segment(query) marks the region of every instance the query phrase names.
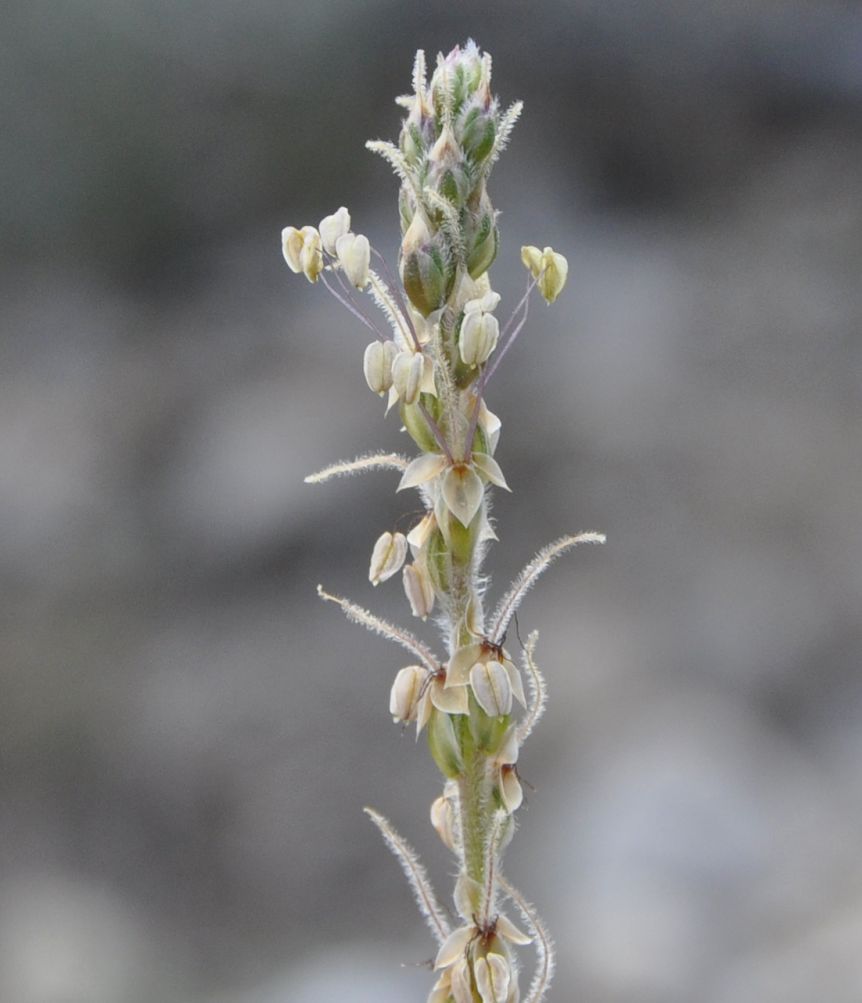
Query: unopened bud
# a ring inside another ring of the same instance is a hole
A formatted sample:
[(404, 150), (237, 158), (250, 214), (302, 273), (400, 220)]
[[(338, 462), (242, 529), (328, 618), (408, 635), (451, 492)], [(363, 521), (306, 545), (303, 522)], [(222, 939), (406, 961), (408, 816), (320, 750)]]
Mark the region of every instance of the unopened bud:
[(435, 594), (428, 572), (421, 563), (414, 563), (403, 566), (403, 585), (405, 593), (410, 604), (413, 615), (425, 620), (433, 609)]
[(390, 693), (390, 712), (395, 722), (410, 722), (416, 718), (417, 708), (423, 686), (428, 672), (419, 666), (409, 666), (400, 670), (397, 674)]
[(432, 825), (437, 832), (445, 846), (454, 852), (456, 848), (455, 826), (456, 822), (455, 811), (451, 799), (444, 795), (439, 797), (431, 804), (430, 817)]
[(477, 279), (488, 270), (496, 257), (499, 244), (499, 232), (494, 221), (494, 214), (490, 211), (483, 211), (466, 226), (466, 238), (468, 254), (467, 261), (468, 272), (472, 278)]
[(369, 580), (375, 586), (396, 574), (403, 564), (407, 553), (407, 540), (403, 533), (384, 532), (377, 540), (373, 549), (369, 571)]
[(363, 369), (366, 381), (371, 390), (381, 396), (392, 387), (392, 366), (399, 349), (392, 340), (383, 342), (377, 341), (372, 342), (366, 347), (363, 360)]
[(465, 364), (472, 367), (485, 362), (496, 347), (499, 334), (499, 325), (497, 319), (492, 314), (479, 311), (470, 311), (465, 314), (461, 325), (459, 343), (459, 351), (462, 359)]
[(450, 167), (458, 163), (461, 158), (460, 147), (451, 126), (447, 123), (444, 127), (429, 154), (429, 161), (439, 167)]
[(500, 953), (492, 952), (483, 957), (477, 958), (474, 963), (474, 971), (477, 987), (483, 1003), (504, 1003), (508, 1000), (511, 975), (509, 963)]
[(461, 140), (464, 151), (471, 157), (474, 163), (478, 164), (487, 158), (493, 148), (496, 135), (496, 130), (493, 116), (479, 107), (474, 107), (468, 112), (461, 127)]
[(350, 214), (346, 207), (342, 206), (333, 214), (327, 216), (320, 222), (319, 231), (324, 249), (331, 255), (336, 255), (336, 245), (338, 238), (350, 232)]
[(292, 272), (296, 274), (302, 271), (300, 260), (300, 255), (303, 243), (303, 238), (301, 232), (296, 228), (292, 226), (288, 226), (282, 230), (282, 249), (285, 260)]
[(563, 255), (556, 252), (550, 247), (545, 247), (541, 252), (536, 246), (523, 246), (521, 253), (522, 262), (534, 278), (538, 278), (538, 286), (542, 295), (549, 304), (554, 302), (564, 287), (567, 279), (568, 265), (567, 259)]
[(407, 404), (413, 404), (418, 400), (424, 372), (424, 358), (422, 354), (405, 351), (397, 354), (392, 365), (392, 377), (393, 385), (401, 401)]
[(309, 226), (304, 226), (300, 232), (303, 239), (299, 257), (299, 265), (309, 282), (315, 283), (324, 267), (320, 236), (316, 228)]
[(476, 700), (489, 717), (497, 717), (508, 715), (512, 708), (512, 691), (508, 675), (502, 665), (497, 661), (477, 662), (470, 671), (470, 684)]
[(370, 247), (367, 237), (351, 233), (346, 233), (337, 238), (336, 247), (338, 259), (349, 281), (358, 289), (364, 289), (368, 283), (370, 259)]

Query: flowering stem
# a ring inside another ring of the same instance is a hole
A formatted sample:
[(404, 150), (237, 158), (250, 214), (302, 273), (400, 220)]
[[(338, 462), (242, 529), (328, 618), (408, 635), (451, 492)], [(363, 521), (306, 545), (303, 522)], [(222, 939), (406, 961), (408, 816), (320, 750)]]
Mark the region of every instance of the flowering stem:
[[(417, 54), (413, 77), (414, 96), (400, 101), (408, 110), (398, 145), (374, 141), (369, 147), (385, 156), (400, 178), (401, 254), (396, 276), (363, 234), (353, 234), (346, 206), (322, 220), (319, 227), (286, 228), (282, 234), (283, 253), (290, 269), (324, 285), (377, 339), (364, 349), (363, 371), (370, 390), (398, 405), (404, 429), (421, 452), (412, 460), (382, 452), (331, 465), (308, 479), (310, 483), (379, 467), (401, 470), (399, 489), (418, 488), (425, 512), (406, 535), (393, 527), (382, 533), (372, 551), (368, 580), (375, 586), (400, 573), (412, 613), (425, 620), (436, 607), (447, 653), (442, 659), (414, 635), (348, 600), (319, 589), (322, 599), (338, 604), (347, 617), (406, 649), (414, 663), (398, 670), (389, 696), (392, 719), (426, 731), (431, 754), (446, 780), (443, 794), (432, 804), (432, 823), (458, 862), (455, 902), (462, 924), (452, 931), (413, 849), (378, 811), (366, 809), (401, 864), (440, 948), (434, 966), (439, 976), (428, 1003), (516, 1003), (518, 966), (510, 947), (530, 942), (496, 906), (501, 887), (522, 913), (538, 941), (539, 967), (525, 1003), (541, 1003), (552, 972), (551, 943), (532, 907), (501, 878), (501, 858), (523, 796), (516, 768), (520, 745), (540, 719), (547, 690), (534, 658), (535, 634), (530, 635), (525, 660), (531, 698), (528, 708), (522, 675), (503, 646), (502, 635), (524, 596), (555, 557), (580, 542), (601, 542), (599, 533), (564, 537), (540, 552), (518, 577), (485, 626), (481, 564), (487, 541), (495, 537), (488, 518), (490, 486), (508, 487), (495, 457), (500, 421), (483, 406), (488, 383), (526, 325), (531, 294), (537, 285), (548, 303), (556, 299), (567, 277), (566, 259), (549, 248), (523, 247), (520, 255), (532, 278), (502, 332), (493, 313), (500, 301), (487, 275), (499, 247), (496, 212), (487, 191), (487, 178), (521, 110), (520, 102), (503, 112), (490, 90), (491, 59), (472, 43), (441, 56), (429, 85), (423, 52)], [(395, 334), (385, 337), (354, 300), (366, 288)], [(372, 255), (381, 263), (383, 278), (369, 267)], [(515, 701), (526, 711), (515, 716)]]

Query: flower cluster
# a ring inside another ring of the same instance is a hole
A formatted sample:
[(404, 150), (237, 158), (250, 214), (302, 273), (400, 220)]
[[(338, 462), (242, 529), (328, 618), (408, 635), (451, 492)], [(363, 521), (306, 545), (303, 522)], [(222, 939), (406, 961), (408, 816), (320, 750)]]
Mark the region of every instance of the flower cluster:
[[(349, 211), (343, 207), (314, 226), (286, 227), (281, 238), (287, 266), (313, 283), (321, 282), (373, 336), (363, 355), (363, 374), (370, 391), (386, 399), (386, 411), (396, 407), (404, 429), (420, 452), (411, 460), (393, 454), (374, 454), (327, 468), (306, 480), (316, 482), (377, 467), (401, 472), (398, 490), (417, 489), (425, 511), (407, 533), (385, 528), (372, 548), (368, 576), (374, 587), (399, 574), (412, 615), (423, 621), (436, 611), (447, 650), (442, 659), (409, 631), (385, 621), (348, 600), (319, 591), (354, 620), (402, 645), (414, 661), (396, 673), (388, 705), (393, 721), (427, 732), (430, 751), (444, 778), (444, 791), (431, 807), (431, 823), (456, 858), (458, 874), (453, 901), (462, 922), (453, 932), (412, 849), (379, 813), (366, 809), (403, 865), (439, 947), (435, 963), (439, 976), (428, 1003), (519, 1003), (517, 946), (533, 942), (540, 961), (525, 1003), (543, 999), (552, 973), (551, 943), (537, 914), (501, 873), (502, 854), (515, 830), (515, 815), (524, 800), (517, 765), (520, 748), (543, 713), (546, 686), (534, 660), (535, 632), (525, 642), (522, 660), (530, 690), (505, 644), (508, 626), (527, 590), (557, 556), (581, 542), (604, 542), (595, 532), (564, 537), (544, 550), (524, 569), (489, 618), (484, 608), (485, 580), (479, 573), (487, 544), (497, 538), (489, 516), (488, 496), (493, 488), (510, 490), (496, 457), (501, 423), (484, 402), (489, 381), (525, 326), (531, 294), (537, 288), (548, 304), (555, 301), (566, 283), (567, 259), (551, 248), (523, 247), (521, 256), (528, 274), (526, 291), (504, 324), (495, 316), (502, 298), (491, 286), (488, 271), (499, 250), (497, 216), (487, 191), (487, 179), (521, 111), (520, 102), (503, 111), (490, 89), (491, 59), (471, 42), (439, 58), (429, 83), (421, 50), (414, 65), (413, 93), (398, 102), (406, 110), (398, 145), (376, 141), (367, 146), (385, 157), (400, 177), (399, 212), (402, 236), (396, 277), (364, 235), (352, 233)], [(500, 909), (501, 895), (515, 905), (531, 934), (522, 933)], [(360, 293), (368, 294), (382, 313), (383, 325), (366, 314)]]

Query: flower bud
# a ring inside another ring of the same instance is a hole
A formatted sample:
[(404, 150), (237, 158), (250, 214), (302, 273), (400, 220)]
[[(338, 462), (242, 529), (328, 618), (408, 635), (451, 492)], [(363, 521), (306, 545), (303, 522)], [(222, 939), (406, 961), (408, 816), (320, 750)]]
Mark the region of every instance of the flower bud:
[(568, 268), (568, 261), (563, 255), (553, 251), (552, 247), (545, 247), (543, 251), (534, 246), (523, 246), (521, 253), (522, 262), (534, 278), (538, 279), (538, 286), (542, 295), (549, 304), (554, 302), (559, 295), (566, 283)]
[(424, 355), (405, 351), (397, 354), (392, 365), (392, 376), (393, 386), (402, 402), (409, 405), (414, 403), (418, 400), (424, 371)]
[(320, 236), (316, 228), (309, 226), (304, 226), (300, 232), (303, 239), (302, 245), (299, 255), (299, 265), (309, 282), (315, 283), (324, 267)]
[(479, 311), (471, 311), (465, 313), (460, 329), (459, 350), (462, 359), (465, 364), (472, 367), (485, 362), (496, 347), (499, 334), (499, 325), (497, 319), (492, 314)]
[(403, 565), (407, 552), (407, 540), (403, 533), (397, 533), (393, 534), (387, 531), (380, 536), (374, 545), (369, 571), (369, 580), (375, 586), (393, 576)]
[(302, 235), (298, 229), (292, 226), (288, 226), (282, 230), (282, 249), (285, 260), (292, 272), (296, 274), (302, 271), (300, 260), (300, 253), (302, 249), (303, 241)]
[(427, 671), (416, 665), (401, 669), (397, 674), (390, 693), (390, 712), (395, 722), (409, 722), (415, 719), (421, 692), (427, 676)]
[(346, 234), (350, 231), (350, 215), (346, 207), (342, 206), (333, 214), (327, 216), (320, 222), (319, 230), (323, 246), (327, 253), (336, 256), (336, 243), (339, 237)]
[(439, 797), (431, 804), (430, 817), (432, 825), (437, 832), (445, 846), (455, 852), (456, 846), (455, 826), (456, 822), (455, 810), (450, 798), (443, 796)]
[(433, 609), (435, 594), (428, 572), (421, 563), (414, 563), (403, 566), (403, 585), (405, 593), (410, 604), (413, 615), (425, 620)]
[(399, 349), (392, 340), (383, 342), (377, 341), (372, 342), (366, 347), (363, 359), (363, 369), (366, 381), (371, 390), (381, 396), (392, 387), (392, 365)]
[(473, 107), (465, 117), (460, 129), (461, 135), (461, 143), (464, 150), (471, 158), (475, 164), (479, 164), (487, 158), (493, 148), (496, 135), (496, 128), (493, 116), (479, 107)]
[(336, 245), (336, 250), (339, 261), (349, 281), (358, 289), (364, 289), (368, 283), (370, 259), (370, 247), (367, 237), (350, 233), (346, 233), (337, 238)]
[(451, 982), (452, 998), (455, 1003), (473, 1003), (474, 999), (471, 986), (469, 965), (466, 958), (462, 957), (452, 966), (450, 978)]
[(497, 953), (489, 953), (484, 957), (477, 958), (474, 963), (474, 971), (477, 987), (483, 1003), (504, 1003), (508, 1000), (511, 975), (509, 963), (505, 957)]
[(472, 278), (477, 279), (488, 270), (495, 259), (498, 251), (499, 241), (499, 232), (494, 221), (494, 212), (486, 210), (478, 214), (476, 218), (469, 221), (465, 229), (465, 233), (468, 253), (467, 260), (467, 269)]
[(502, 665), (497, 661), (477, 662), (470, 671), (470, 684), (476, 700), (489, 717), (499, 717), (510, 714), (512, 707), (512, 691), (508, 675)]

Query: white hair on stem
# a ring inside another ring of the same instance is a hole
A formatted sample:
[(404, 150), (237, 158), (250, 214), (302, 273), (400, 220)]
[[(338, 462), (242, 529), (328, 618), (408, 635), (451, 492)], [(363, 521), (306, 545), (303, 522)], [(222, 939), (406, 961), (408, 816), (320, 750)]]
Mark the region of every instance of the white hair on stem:
[(352, 475), (380, 469), (393, 469), (403, 472), (408, 464), (408, 460), (399, 454), (381, 452), (358, 457), (351, 461), (338, 461), (304, 478), (304, 483), (311, 484), (323, 483), (333, 478)]
[(380, 831), (386, 844), (399, 861), (413, 892), (419, 909), (438, 943), (442, 944), (451, 932), (451, 927), (437, 899), (424, 868), (412, 846), (400, 835), (383, 815), (369, 807), (363, 807), (364, 811)]
[(583, 532), (578, 534), (565, 536), (544, 547), (522, 571), (498, 605), (493, 617), (490, 638), (495, 644), (500, 642), (514, 614), (528, 591), (532, 588), (536, 581), (554, 560), (570, 549), (582, 543), (603, 544), (606, 540), (605, 535), (595, 532)]
[(518, 725), (516, 733), (518, 744), (522, 744), (532, 732), (545, 711), (547, 700), (547, 684), (535, 661), (534, 655), (539, 636), (538, 631), (532, 631), (528, 637), (523, 652), (523, 662), (528, 675), (530, 690), (530, 704), (525, 715)]
[(326, 592), (320, 584), (317, 588), (318, 596), (327, 601), (339, 605), (349, 620), (365, 627), (373, 633), (377, 633), (400, 645), (420, 659), (428, 670), (433, 673), (439, 672), (440, 664), (431, 650), (408, 631), (378, 617), (349, 600)]
[(525, 923), (532, 933), (537, 955), (537, 967), (529, 989), (523, 1003), (540, 1003), (544, 1000), (552, 979), (555, 967), (555, 958), (553, 942), (541, 918), (534, 907), (523, 896), (503, 875), (498, 875), (498, 883), (507, 897), (512, 901), (519, 911)]

